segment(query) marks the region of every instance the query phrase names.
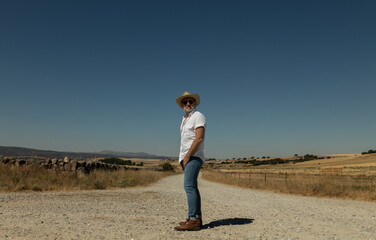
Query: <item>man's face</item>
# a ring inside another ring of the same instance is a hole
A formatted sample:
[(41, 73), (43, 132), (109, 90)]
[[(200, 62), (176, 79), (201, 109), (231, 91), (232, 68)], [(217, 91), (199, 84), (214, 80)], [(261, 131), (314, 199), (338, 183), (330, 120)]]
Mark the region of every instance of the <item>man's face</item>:
[(183, 108), (185, 112), (189, 113), (195, 109), (196, 103), (194, 99), (192, 98), (184, 98), (181, 103)]

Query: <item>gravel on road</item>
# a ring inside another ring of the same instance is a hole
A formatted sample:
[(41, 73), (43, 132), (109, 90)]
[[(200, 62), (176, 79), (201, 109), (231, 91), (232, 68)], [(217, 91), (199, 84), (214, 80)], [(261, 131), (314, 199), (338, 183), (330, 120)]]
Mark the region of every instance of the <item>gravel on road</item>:
[(173, 230), (175, 226), (186, 218), (187, 210), (187, 201), (183, 186), (183, 175), (176, 175), (163, 179), (150, 187), (115, 190), (105, 190), (62, 192), (20, 193), (0, 193), (0, 239), (160, 239), (298, 239), (339, 239), (376, 240), (376, 203), (369, 202), (307, 197), (271, 193), (255, 190), (239, 188), (211, 182), (199, 178), (199, 188), (201, 193), (204, 229), (196, 232), (178, 232)]

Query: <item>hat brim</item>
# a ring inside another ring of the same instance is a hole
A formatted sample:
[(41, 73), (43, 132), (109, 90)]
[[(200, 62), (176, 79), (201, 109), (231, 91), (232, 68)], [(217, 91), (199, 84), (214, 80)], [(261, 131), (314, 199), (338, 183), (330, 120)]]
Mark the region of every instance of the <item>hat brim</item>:
[(185, 94), (187, 95), (182, 95), (182, 96), (176, 99), (176, 101), (180, 108), (181, 107), (182, 109), (182, 103), (181, 103), (183, 99), (188, 98), (193, 98), (195, 100), (196, 106), (197, 107), (200, 103), (200, 98), (198, 94)]

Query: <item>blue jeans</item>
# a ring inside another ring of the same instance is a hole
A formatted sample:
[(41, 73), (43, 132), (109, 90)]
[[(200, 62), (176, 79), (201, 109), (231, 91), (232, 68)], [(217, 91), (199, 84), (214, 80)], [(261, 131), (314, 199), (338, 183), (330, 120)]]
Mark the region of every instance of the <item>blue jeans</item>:
[(203, 164), (202, 160), (198, 157), (191, 157), (184, 170), (184, 185), (185, 191), (187, 195), (188, 205), (188, 219), (192, 218), (201, 218), (202, 213), (201, 212), (201, 199), (197, 184), (197, 180), (199, 173), (200, 170)]

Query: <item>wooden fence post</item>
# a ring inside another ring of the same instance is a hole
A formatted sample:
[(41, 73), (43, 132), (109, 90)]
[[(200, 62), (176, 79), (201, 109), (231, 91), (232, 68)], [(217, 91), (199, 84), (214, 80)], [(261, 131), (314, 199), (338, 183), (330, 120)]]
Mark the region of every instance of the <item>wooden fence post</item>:
[(287, 185), (287, 176), (288, 176), (286, 171), (285, 174), (285, 185)]
[(372, 180), (373, 180), (371, 176), (370, 180), (371, 188), (371, 192), (373, 188), (373, 184)]

